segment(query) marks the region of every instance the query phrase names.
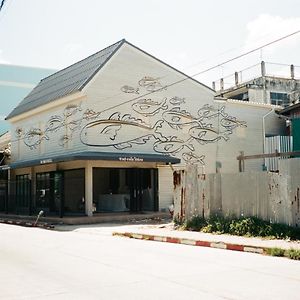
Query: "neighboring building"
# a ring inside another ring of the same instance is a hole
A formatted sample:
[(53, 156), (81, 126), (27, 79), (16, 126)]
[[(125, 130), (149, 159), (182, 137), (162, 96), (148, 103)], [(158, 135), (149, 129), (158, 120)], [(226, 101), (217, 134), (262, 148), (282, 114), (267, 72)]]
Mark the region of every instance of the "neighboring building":
[(3, 134), (0, 134), (0, 212), (7, 211), (7, 206), (6, 206), (8, 202), (7, 192), (8, 192), (7, 188), (8, 188), (7, 182), (8, 178), (8, 169), (7, 165), (9, 164), (10, 160), (11, 151), (10, 146), (11, 138), (9, 132), (7, 132)]
[[(262, 62), (260, 65), (256, 65), (252, 67), (220, 79), (219, 81), (213, 83), (214, 88), (217, 90), (217, 96), (221, 96), (230, 99), (275, 105), (286, 107), (300, 100), (300, 68), (292, 65), (288, 66), (280, 64), (274, 64)], [(280, 68), (275, 75), (271, 71), (274, 65)], [(257, 76), (258, 67), (260, 67), (260, 75)], [(253, 69), (253, 73), (249, 71)], [(247, 80), (249, 77), (253, 79)], [(268, 72), (268, 67), (271, 70)]]
[(286, 118), (286, 122), (289, 129), (289, 133), (292, 138), (293, 151), (300, 151), (300, 104), (299, 102), (295, 104), (278, 111), (278, 114), (285, 117)]
[(35, 86), (40, 80), (42, 78), (49, 75), (55, 71), (49, 69), (39, 68), (20, 66), (11, 65), (7, 64), (0, 64), (0, 99), (1, 103), (0, 114), (0, 135), (6, 132), (9, 128), (9, 123), (4, 121), (4, 119), (14, 107), (16, 107), (19, 103)]
[[(231, 100), (215, 99), (215, 91), (182, 73), (124, 40), (122, 40), (72, 65), (43, 79), (31, 92), (7, 117), (12, 126), (11, 135), (11, 151), (10, 176), (13, 183), (6, 207), (12, 212), (32, 214), (42, 210), (48, 215), (86, 214), (90, 216), (95, 212), (108, 212), (149, 211), (166, 210), (173, 200), (173, 171), (176, 165), (183, 167), (188, 163), (198, 164), (204, 173), (225, 172), (237, 172), (238, 168), (237, 156), (241, 150), (250, 155), (264, 150), (264, 134), (281, 134), (282, 124), (274, 112), (274, 107), (270, 105)], [(250, 170), (261, 170), (263, 161), (255, 161), (248, 164)]]
[[(290, 106), (300, 101), (300, 68), (297, 66), (261, 62), (261, 63), (220, 79), (219, 81), (213, 82), (213, 86), (217, 89), (216, 93), (217, 97), (223, 97), (227, 99), (234, 99), (241, 102), (250, 103), (263, 103), (273, 105), (273, 110), (279, 111), (280, 120), (274, 114), (265, 116), (262, 121), (271, 117), (273, 120), (272, 125), (274, 129), (279, 126), (281, 126), (280, 134), (269, 130), (265, 130), (264, 135), (264, 145), (262, 153), (258, 150), (256, 154), (269, 154), (277, 152), (288, 152), (300, 150), (300, 141), (298, 142), (298, 138), (294, 135), (298, 128), (298, 121), (293, 116), (292, 126), (294, 130), (293, 136), (290, 136), (290, 123), (285, 121), (284, 116), (291, 113), (295, 116), (298, 112), (297, 111), (298, 104)], [(264, 159), (264, 169), (270, 171), (278, 171), (278, 167), (279, 157), (270, 158)]]

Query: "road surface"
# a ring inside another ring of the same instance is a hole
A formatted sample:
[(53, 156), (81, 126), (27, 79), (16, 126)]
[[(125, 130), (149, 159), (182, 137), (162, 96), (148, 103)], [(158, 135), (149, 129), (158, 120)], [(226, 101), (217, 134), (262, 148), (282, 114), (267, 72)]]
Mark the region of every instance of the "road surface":
[(0, 299), (8, 300), (13, 299), (88, 299), (173, 299), (278, 299), (300, 299), (300, 262), (287, 259), (233, 251), (166, 243), (130, 239), (111, 236), (111, 232), (118, 228), (111, 225), (102, 225), (86, 226), (68, 231), (52, 231), (35, 228), (26, 228), (17, 226), (0, 224)]

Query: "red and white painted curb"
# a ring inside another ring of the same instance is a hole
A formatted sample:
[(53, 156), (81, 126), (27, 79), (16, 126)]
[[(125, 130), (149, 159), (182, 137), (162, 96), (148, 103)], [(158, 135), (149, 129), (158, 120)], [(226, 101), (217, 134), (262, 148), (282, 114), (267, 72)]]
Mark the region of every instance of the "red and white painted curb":
[(36, 227), (46, 229), (53, 229), (54, 227), (54, 225), (44, 223), (40, 223), (34, 224), (36, 223), (26, 221), (10, 220), (4, 219), (0, 219), (0, 223), (2, 223), (12, 225), (16, 225), (26, 227)]
[(220, 242), (214, 242), (199, 240), (190, 239), (164, 236), (145, 234), (138, 233), (122, 232), (114, 232), (113, 235), (118, 236), (126, 237), (143, 240), (155, 241), (180, 244), (196, 246), (207, 247), (237, 251), (249, 252), (254, 253), (262, 254), (266, 253), (267, 248), (263, 247), (244, 245), (228, 243)]

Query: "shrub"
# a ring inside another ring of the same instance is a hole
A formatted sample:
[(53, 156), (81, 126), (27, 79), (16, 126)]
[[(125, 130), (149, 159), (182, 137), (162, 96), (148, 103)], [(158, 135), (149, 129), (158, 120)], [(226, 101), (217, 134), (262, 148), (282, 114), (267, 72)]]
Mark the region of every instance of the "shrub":
[(286, 251), (285, 255), (291, 259), (298, 260), (300, 260), (300, 249), (290, 249)]
[(204, 227), (208, 224), (207, 223), (205, 219), (203, 217), (199, 216), (194, 216), (194, 217), (186, 221), (184, 225), (185, 229), (191, 230), (194, 231), (199, 231)]
[(285, 255), (285, 250), (280, 248), (268, 248), (270, 249), (266, 249), (268, 250), (266, 251), (268, 255), (281, 257)]
[(184, 230), (200, 231), (210, 233), (228, 233), (233, 235), (244, 236), (253, 236), (268, 237), (284, 239), (291, 239), (293, 240), (300, 239), (300, 229), (283, 224), (275, 224), (259, 219), (255, 217), (243, 217), (239, 218), (231, 217), (213, 216), (207, 219), (200, 216), (194, 216), (182, 224)]

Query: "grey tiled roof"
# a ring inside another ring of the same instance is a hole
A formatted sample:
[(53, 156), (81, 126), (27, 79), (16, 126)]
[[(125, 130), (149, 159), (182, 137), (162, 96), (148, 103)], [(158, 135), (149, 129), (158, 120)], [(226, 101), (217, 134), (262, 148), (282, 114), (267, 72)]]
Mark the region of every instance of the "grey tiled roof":
[(34, 88), (6, 118), (9, 119), (23, 113), (51, 102), (59, 98), (66, 96), (83, 89), (83, 88), (93, 77), (125, 41), (126, 40), (122, 40), (86, 58), (45, 78), (41, 80), (39, 84)]

